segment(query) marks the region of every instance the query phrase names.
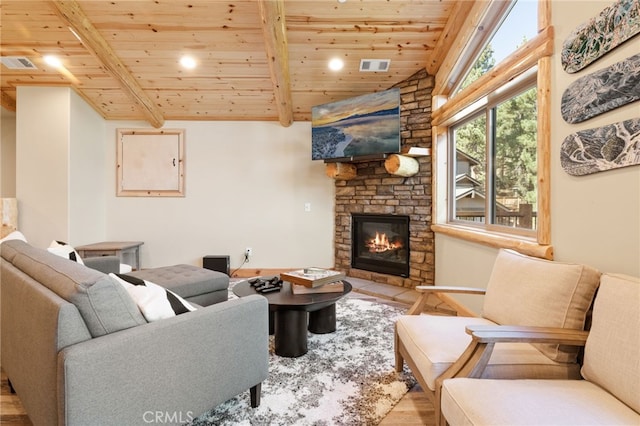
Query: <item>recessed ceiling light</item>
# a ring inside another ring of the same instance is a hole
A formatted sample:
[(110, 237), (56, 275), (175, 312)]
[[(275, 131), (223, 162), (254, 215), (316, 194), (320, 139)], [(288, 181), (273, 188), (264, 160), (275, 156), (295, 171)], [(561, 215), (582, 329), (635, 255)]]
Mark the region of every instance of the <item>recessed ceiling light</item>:
[(188, 56), (183, 56), (180, 60), (181, 65), (186, 68), (191, 69), (195, 68), (197, 64), (196, 60), (192, 57)]
[(56, 57), (51, 55), (47, 55), (43, 57), (44, 60), (47, 64), (57, 68), (61, 67), (62, 65), (61, 61)]
[(344, 65), (344, 63), (342, 59), (338, 58), (334, 58), (329, 61), (329, 68), (334, 71), (338, 71), (342, 69)]
[(344, 3), (348, 0), (336, 0), (340, 3)]

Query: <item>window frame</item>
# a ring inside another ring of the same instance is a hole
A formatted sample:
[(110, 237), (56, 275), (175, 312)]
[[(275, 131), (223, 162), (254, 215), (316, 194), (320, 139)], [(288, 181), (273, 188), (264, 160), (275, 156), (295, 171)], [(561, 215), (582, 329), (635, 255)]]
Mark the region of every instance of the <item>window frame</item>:
[(467, 221), (456, 219), (455, 189), (456, 169), (453, 165), (456, 161), (456, 146), (453, 134), (456, 128), (463, 126), (480, 117), (484, 116), (486, 120), (486, 142), (484, 157), (485, 163), (485, 176), (487, 180), (495, 174), (495, 134), (496, 108), (504, 102), (521, 95), (531, 89), (536, 88), (537, 78), (536, 79), (537, 70), (535, 66), (531, 71), (524, 73), (514, 81), (502, 87), (503, 91), (499, 93), (494, 92), (490, 93), (484, 98), (476, 102), (477, 107), (469, 109), (469, 114), (449, 126), (447, 138), (452, 142), (447, 144), (448, 163), (452, 165), (448, 170), (448, 176), (447, 191), (448, 195), (447, 216), (447, 223), (466, 226), (470, 226), (495, 232), (506, 233), (532, 238), (536, 236), (536, 229), (530, 229), (510, 227), (493, 223), (495, 216), (495, 178), (491, 179), (491, 184), (485, 183), (485, 223)]
[[(441, 69), (437, 71), (433, 100), (434, 109), (432, 114), (434, 189), (434, 218), (433, 231), (465, 240), (500, 248), (515, 248), (524, 253), (548, 259), (554, 258), (550, 238), (550, 184), (550, 116), (551, 56), (553, 52), (553, 28), (550, 24), (550, 0), (538, 0), (538, 34), (469, 86), (452, 95), (455, 79), (464, 75), (458, 62), (465, 62), (469, 67), (469, 51), (450, 52), (461, 58), (449, 69)], [(537, 131), (538, 203), (537, 229), (533, 235), (522, 235), (511, 228), (500, 226), (498, 230), (491, 226), (472, 226), (449, 221), (450, 211), (448, 185), (448, 151), (450, 143), (449, 127), (460, 122), (463, 117), (469, 117), (474, 105), (490, 94), (498, 91), (515, 78), (537, 68), (536, 78), (538, 119)], [(479, 19), (483, 21), (502, 22), (494, 15), (505, 9), (492, 8), (493, 0), (487, 6), (486, 15)], [(465, 35), (469, 40), (477, 40), (480, 36), (477, 29)], [(495, 31), (486, 31), (486, 41)]]

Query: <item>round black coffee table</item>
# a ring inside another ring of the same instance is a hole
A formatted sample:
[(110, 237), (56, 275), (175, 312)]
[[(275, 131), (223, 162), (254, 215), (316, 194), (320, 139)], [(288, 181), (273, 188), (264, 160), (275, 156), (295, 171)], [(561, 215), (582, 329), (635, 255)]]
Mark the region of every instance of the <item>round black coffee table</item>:
[[(352, 285), (343, 279), (344, 287), (344, 292), (307, 294), (292, 294), (290, 282), (284, 282), (281, 291), (263, 294), (267, 298), (269, 306), (269, 333), (274, 335), (275, 353), (280, 356), (289, 357), (297, 357), (307, 353), (307, 330), (315, 334), (333, 333), (336, 329), (336, 311), (335, 302), (352, 290)], [(259, 293), (255, 291), (248, 281), (243, 281), (236, 284), (232, 290), (236, 296), (241, 297)]]

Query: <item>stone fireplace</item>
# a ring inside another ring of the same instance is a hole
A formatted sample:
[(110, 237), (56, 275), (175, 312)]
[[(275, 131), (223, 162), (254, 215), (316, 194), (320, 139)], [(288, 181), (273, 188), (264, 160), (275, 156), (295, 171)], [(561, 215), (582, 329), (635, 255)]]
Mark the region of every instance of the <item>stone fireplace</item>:
[[(335, 268), (345, 272), (350, 276), (402, 287), (413, 288), (418, 285), (434, 285), (434, 235), (430, 228), (432, 221), (431, 213), (432, 205), (432, 181), (431, 156), (415, 158), (419, 161), (419, 172), (409, 178), (388, 174), (384, 166), (384, 160), (368, 161), (356, 163), (357, 175), (353, 180), (335, 180)], [(407, 273), (400, 274), (366, 268), (359, 263), (353, 265), (352, 260), (354, 252), (352, 241), (352, 215), (370, 215), (401, 216), (408, 218), (408, 260)], [(432, 148), (431, 127), (431, 100), (434, 78), (423, 69), (404, 81), (394, 86), (401, 89), (401, 135), (403, 148), (414, 146)]]

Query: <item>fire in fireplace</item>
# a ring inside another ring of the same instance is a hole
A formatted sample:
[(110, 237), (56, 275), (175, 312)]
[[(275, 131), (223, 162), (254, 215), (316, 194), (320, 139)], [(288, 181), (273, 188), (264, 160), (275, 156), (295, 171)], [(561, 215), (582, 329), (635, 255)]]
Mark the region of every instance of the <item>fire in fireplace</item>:
[(354, 268), (400, 276), (407, 277), (409, 273), (409, 217), (396, 215), (362, 214), (352, 214), (352, 239), (351, 243), (352, 253), (351, 266)]

